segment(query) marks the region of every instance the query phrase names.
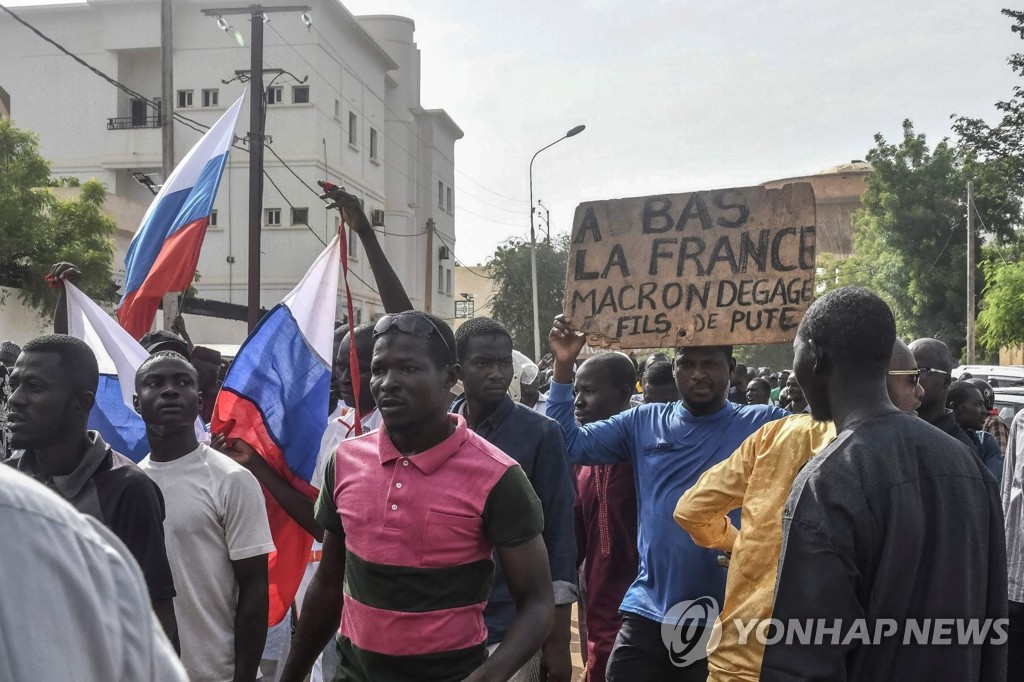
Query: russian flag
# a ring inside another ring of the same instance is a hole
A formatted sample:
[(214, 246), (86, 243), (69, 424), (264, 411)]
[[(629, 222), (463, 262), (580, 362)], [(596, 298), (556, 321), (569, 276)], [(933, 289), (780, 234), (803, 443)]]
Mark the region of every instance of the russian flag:
[[(258, 451), (271, 467), (297, 490), (314, 500), (318, 491), (310, 483), (327, 420), (341, 248), (338, 235), (316, 260), (297, 287), (265, 316), (241, 346), (224, 381), (213, 414), (212, 431), (244, 440)], [(309, 558), (312, 537), (277, 504), (273, 497), (265, 493), (269, 520), (276, 550), (269, 558), (270, 625), (280, 623), (291, 606)]]
[[(97, 358), (100, 375), (96, 401), (89, 417), (88, 428), (97, 431), (114, 450), (138, 462), (148, 454), (149, 448), (145, 424), (133, 405), (135, 375), (138, 368), (150, 354), (105, 311), (73, 284), (64, 281), (67, 304), (68, 330), (70, 335), (85, 341)], [(199, 440), (204, 440), (205, 430), (198, 420), (196, 430)]]
[(126, 274), (124, 294), (118, 310), (118, 321), (137, 340), (150, 330), (161, 298), (168, 292), (184, 290), (192, 283), (202, 244), (243, 101), (244, 93), (221, 117), (188, 153), (166, 180), (145, 214), (141, 225), (131, 242), (125, 258)]

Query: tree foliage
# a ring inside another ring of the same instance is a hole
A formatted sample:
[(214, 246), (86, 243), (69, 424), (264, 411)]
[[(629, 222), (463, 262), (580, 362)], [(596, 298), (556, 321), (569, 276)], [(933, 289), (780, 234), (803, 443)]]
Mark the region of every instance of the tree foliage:
[[(1024, 267), (1020, 264), (1024, 251), (1024, 237), (1020, 229), (1021, 193), (1024, 183), (1024, 86), (1015, 86), (1009, 100), (997, 102), (996, 107), (1002, 116), (994, 126), (981, 119), (955, 115), (953, 128), (960, 140), (961, 145), (990, 168), (995, 169), (1005, 186), (998, 189), (986, 208), (983, 201), (978, 201), (979, 214), (989, 221), (1002, 222), (1009, 227), (986, 249), (983, 267), (986, 283), (978, 319), (979, 344), (990, 352), (996, 352), (1000, 346), (1018, 346), (1024, 343)], [(1001, 12), (1014, 21), (1011, 31), (1024, 40), (1024, 12), (1006, 9)], [(1007, 59), (1012, 69), (1019, 77), (1024, 78), (1024, 53), (1015, 53)], [(1005, 203), (999, 203), (999, 194), (1007, 196)]]
[(71, 199), (59, 199), (48, 188), (54, 186), (76, 186), (77, 182), (64, 179), (51, 179), (49, 162), (40, 156), (37, 138), (31, 133), (17, 128), (8, 120), (0, 120), (0, 284), (20, 289), (19, 298), (45, 316), (52, 314), (57, 294), (43, 281), (52, 264), (64, 260), (76, 263), (82, 271), (81, 288), (94, 299), (108, 301), (116, 298), (116, 289), (111, 280), (112, 242), (110, 238), (116, 229), (116, 223), (100, 211), (107, 192), (98, 181), (92, 180), (81, 185), (79, 197)]
[[(875, 136), (875, 147), (866, 155), (875, 170), (867, 176), (861, 208), (852, 215), (854, 255), (843, 261), (825, 256), (820, 260), (825, 288), (853, 284), (867, 287), (885, 299), (895, 312), (900, 337), (909, 338), (928, 336), (942, 339), (958, 355), (966, 344), (966, 187), (968, 179), (975, 180), (975, 203), (979, 213), (990, 216), (986, 223), (979, 226), (975, 247), (980, 255), (985, 237), (995, 244), (1012, 241), (1020, 206), (998, 164), (990, 164), (944, 139), (932, 148), (923, 134), (916, 133), (909, 119), (903, 123), (903, 139), (897, 144), (888, 143), (881, 134)], [(977, 275), (976, 292), (982, 292), (983, 276)]]
[[(494, 291), (490, 300), (493, 317), (508, 329), (512, 338), (514, 348), (529, 356), (533, 357), (533, 326), (530, 243), (522, 239), (514, 238), (499, 246), (487, 264), (494, 281)], [(541, 332), (541, 353), (547, 352), (547, 332), (554, 317), (562, 312), (562, 302), (564, 298), (569, 240), (568, 234), (537, 244), (537, 271), (539, 320)]]

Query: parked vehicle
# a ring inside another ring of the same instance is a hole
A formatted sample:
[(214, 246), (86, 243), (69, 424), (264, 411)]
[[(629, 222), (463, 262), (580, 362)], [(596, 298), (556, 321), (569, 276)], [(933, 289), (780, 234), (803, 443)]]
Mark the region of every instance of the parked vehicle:
[(980, 365), (963, 365), (953, 369), (952, 374), (953, 379), (972, 378), (980, 378), (990, 383), (994, 388), (1005, 387), (1024, 386), (1024, 366), (1016, 365), (1002, 366)]
[(994, 389), (994, 407), (998, 412), (1001, 418), (1009, 425), (1012, 423), (1014, 416), (1024, 408), (1024, 387), (998, 387)]

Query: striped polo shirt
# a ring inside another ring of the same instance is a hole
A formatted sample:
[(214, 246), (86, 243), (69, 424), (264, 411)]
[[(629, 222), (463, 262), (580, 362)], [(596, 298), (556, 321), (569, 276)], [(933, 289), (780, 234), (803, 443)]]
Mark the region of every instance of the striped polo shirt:
[(384, 429), (342, 442), (328, 464), (315, 512), (318, 522), (327, 530), (344, 536), (346, 547), (344, 602), (339, 639), (341, 679), (404, 680), (462, 680), (486, 660), (484, 613), (495, 569), (491, 556), (495, 546), (516, 546), (543, 532), (541, 506), (524, 472), (516, 462), (467, 428), (462, 416), (449, 415), (455, 426), (453, 434), (431, 449), (409, 456), (399, 453)]

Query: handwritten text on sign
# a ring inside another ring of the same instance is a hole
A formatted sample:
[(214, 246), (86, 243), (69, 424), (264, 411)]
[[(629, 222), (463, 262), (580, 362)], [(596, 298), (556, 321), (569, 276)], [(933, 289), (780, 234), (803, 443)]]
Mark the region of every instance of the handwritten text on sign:
[(793, 183), (778, 189), (752, 187), (582, 203), (576, 210), (568, 266), (564, 311), (579, 329), (598, 344), (614, 342), (623, 349), (709, 345), (777, 343), (792, 341), (798, 323), (813, 298), (815, 265), (815, 199), (809, 183)]

